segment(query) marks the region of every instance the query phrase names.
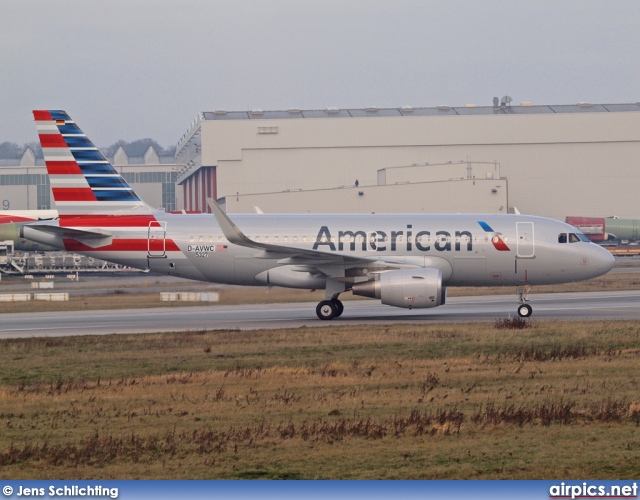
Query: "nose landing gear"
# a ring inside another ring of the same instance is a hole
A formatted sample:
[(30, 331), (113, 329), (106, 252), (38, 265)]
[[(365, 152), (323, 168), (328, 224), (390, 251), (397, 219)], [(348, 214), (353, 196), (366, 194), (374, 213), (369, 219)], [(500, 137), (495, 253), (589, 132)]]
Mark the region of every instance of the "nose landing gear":
[(518, 296), (518, 300), (519, 304), (517, 311), (518, 315), (523, 318), (527, 318), (531, 316), (533, 311), (531, 306), (525, 302), (529, 301), (527, 294), (531, 287), (527, 285), (528, 286), (517, 287), (516, 292)]

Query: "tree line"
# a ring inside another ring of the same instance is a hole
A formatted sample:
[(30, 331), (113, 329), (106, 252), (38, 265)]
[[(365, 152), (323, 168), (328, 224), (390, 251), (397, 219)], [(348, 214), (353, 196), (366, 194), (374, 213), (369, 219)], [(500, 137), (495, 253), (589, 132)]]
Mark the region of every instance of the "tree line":
[[(121, 140), (107, 147), (99, 148), (105, 156), (112, 156), (121, 145), (129, 157), (143, 156), (147, 150), (151, 145), (162, 156), (173, 156), (176, 150), (176, 146), (163, 147), (154, 140), (149, 138), (129, 142)], [(39, 142), (31, 142), (20, 145), (16, 143), (7, 141), (0, 144), (0, 159), (20, 159), (27, 148), (31, 148), (38, 157), (42, 157), (42, 150)]]

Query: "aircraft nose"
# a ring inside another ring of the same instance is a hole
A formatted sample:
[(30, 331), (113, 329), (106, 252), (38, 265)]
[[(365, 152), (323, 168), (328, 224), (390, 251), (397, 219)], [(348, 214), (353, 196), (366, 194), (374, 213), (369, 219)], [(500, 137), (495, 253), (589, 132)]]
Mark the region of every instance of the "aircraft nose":
[(594, 246), (590, 259), (590, 267), (600, 275), (604, 274), (610, 271), (613, 267), (615, 263), (615, 257), (606, 249), (601, 247), (596, 244), (593, 244)]

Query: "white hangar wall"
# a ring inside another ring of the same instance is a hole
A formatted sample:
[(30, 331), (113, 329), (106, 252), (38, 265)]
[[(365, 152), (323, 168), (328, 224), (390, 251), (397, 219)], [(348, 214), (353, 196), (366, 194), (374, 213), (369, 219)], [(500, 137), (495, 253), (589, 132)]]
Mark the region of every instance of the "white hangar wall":
[(507, 181), (503, 179), (461, 179), (449, 181), (420, 182), (404, 184), (364, 186), (339, 188), (240, 195), (231, 195), (223, 198), (223, 208), (230, 213), (243, 213), (254, 212), (254, 206), (267, 213), (320, 213), (325, 212), (350, 213), (507, 213)]
[[(378, 184), (378, 170), (424, 163), (445, 163), (452, 160), (499, 163), (500, 177), (508, 179), (508, 204), (526, 213), (562, 219), (568, 215), (616, 215), (620, 217), (640, 217), (640, 205), (637, 201), (637, 188), (640, 184), (640, 105), (525, 106), (498, 108), (395, 110), (350, 110), (317, 112), (203, 113), (179, 145), (178, 157), (189, 157), (189, 141), (196, 136), (192, 165), (179, 175), (178, 180), (182, 184), (202, 166), (215, 167), (217, 198), (296, 190), (329, 190), (346, 186), (373, 186)], [(397, 204), (399, 213), (409, 196), (401, 189), (379, 191), (385, 203)], [(335, 212), (341, 194), (327, 191), (322, 194), (327, 203), (318, 211)], [(447, 166), (433, 166), (432, 179), (445, 180), (453, 176)], [(298, 211), (296, 203), (304, 198), (289, 195), (290, 211)], [(394, 182), (419, 182), (420, 176), (411, 177), (409, 169), (405, 169), (406, 178)], [(483, 179), (483, 175), (474, 165), (474, 176)], [(478, 206), (482, 208), (484, 201), (478, 198)]]

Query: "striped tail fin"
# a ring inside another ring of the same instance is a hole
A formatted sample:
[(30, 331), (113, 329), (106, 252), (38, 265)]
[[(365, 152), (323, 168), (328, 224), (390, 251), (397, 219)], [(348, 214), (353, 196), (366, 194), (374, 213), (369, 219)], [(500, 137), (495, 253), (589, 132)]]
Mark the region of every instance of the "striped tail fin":
[(63, 110), (34, 110), (33, 113), (48, 172), (53, 195), (60, 218), (77, 217), (85, 215), (138, 215), (152, 213), (156, 211), (141, 200), (129, 185), (68, 115)]

